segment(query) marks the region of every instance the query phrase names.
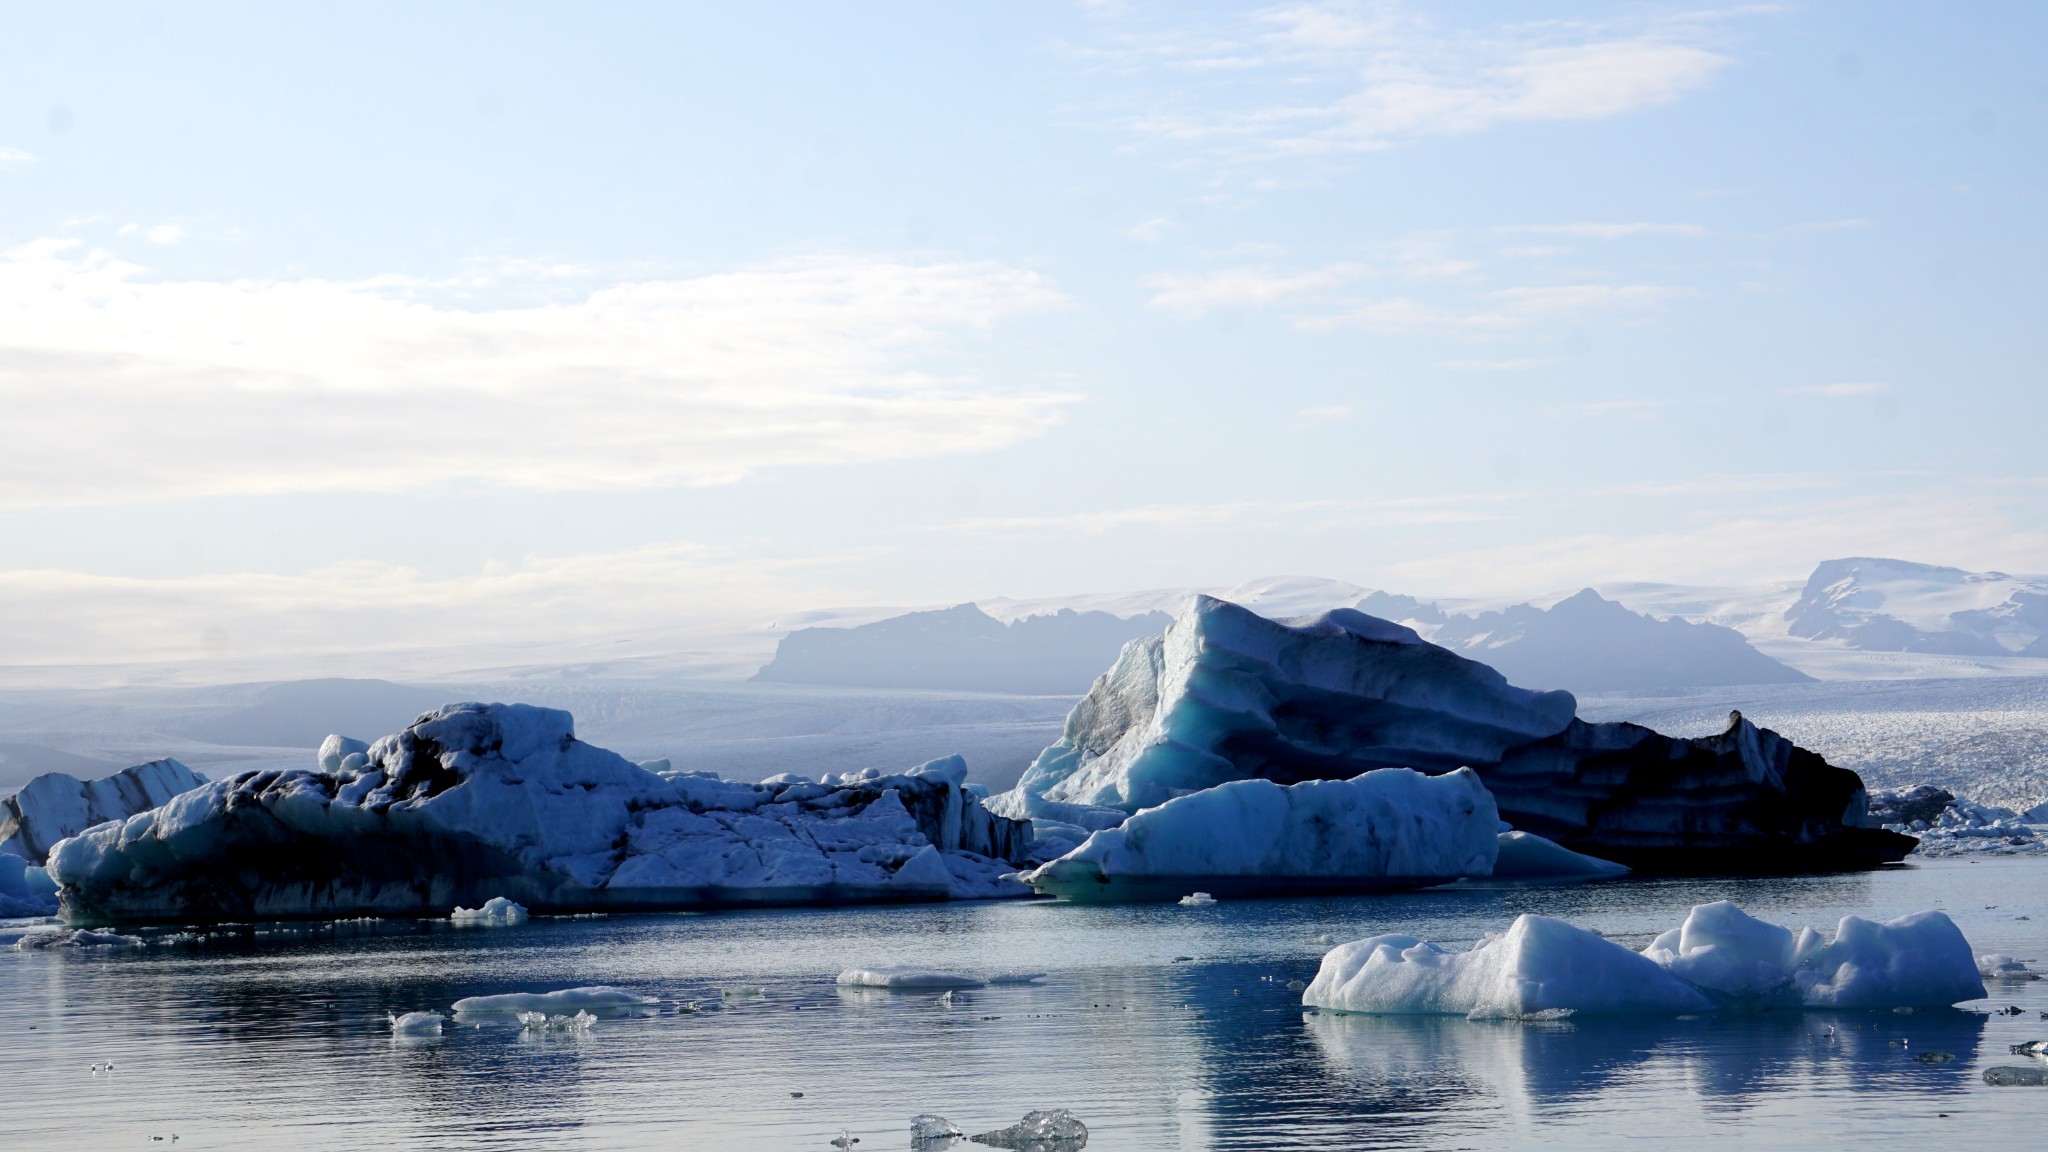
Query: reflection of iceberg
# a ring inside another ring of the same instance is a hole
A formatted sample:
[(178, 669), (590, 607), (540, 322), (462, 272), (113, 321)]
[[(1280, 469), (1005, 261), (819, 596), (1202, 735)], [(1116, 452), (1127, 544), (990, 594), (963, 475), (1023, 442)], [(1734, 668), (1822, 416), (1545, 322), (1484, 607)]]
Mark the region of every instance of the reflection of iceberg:
[(1326, 954), (1302, 1002), (1332, 1011), (1371, 1014), (1466, 1015), (1476, 1019), (1556, 1014), (1640, 1015), (1698, 1013), (1735, 1005), (1853, 1009), (1946, 1006), (1986, 995), (1969, 944), (1945, 914), (1931, 910), (1880, 923), (1853, 916), (1843, 917), (1831, 943), (1809, 928), (1796, 932), (1749, 917), (1730, 902), (1696, 906), (1682, 925), (1661, 935), (1640, 954), (1558, 919), (1524, 913), (1505, 933), (1458, 952), (1409, 936), (1390, 933), (1339, 946)]
[(1116, 828), (1094, 832), (1079, 848), (1025, 876), (1039, 891), (1081, 900), (1176, 899), (1192, 890), (1229, 896), (1286, 895), (1413, 888), (1491, 872), (1498, 845), (1498, 820), (1491, 796), (1469, 769), (1434, 777), (1404, 769), (1384, 769), (1341, 781), (1308, 781), (1285, 787), (1263, 779), (1234, 781), (1142, 810)]
[(664, 777), (575, 738), (568, 712), (522, 705), (460, 704), (445, 707), (361, 752), (338, 738), (323, 746), (320, 769), (249, 772), (187, 792), (161, 807), (62, 841), (52, 851), (51, 876), (59, 882), (65, 917), (73, 920), (217, 920), (273, 916), (433, 914), (498, 895), (540, 911), (929, 900), (1027, 894), (1023, 886), (1002, 878), (1029, 835), (1029, 825), (991, 815), (965, 785), (965, 764), (955, 756), (895, 774), (868, 771), (818, 782), (786, 777), (755, 785), (682, 774)]

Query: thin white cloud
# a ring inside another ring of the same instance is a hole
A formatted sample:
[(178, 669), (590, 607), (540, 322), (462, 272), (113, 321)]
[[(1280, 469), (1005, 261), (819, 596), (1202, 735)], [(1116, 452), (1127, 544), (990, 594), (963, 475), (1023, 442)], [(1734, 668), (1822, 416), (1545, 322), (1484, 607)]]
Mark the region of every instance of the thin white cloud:
[(1200, 273), (1158, 275), (1148, 282), (1155, 292), (1147, 303), (1154, 308), (1196, 315), (1221, 308), (1271, 305), (1291, 298), (1326, 291), (1360, 275), (1357, 265), (1340, 264), (1291, 274), (1253, 267), (1240, 267)]
[(174, 223), (168, 223), (147, 227), (133, 223), (118, 228), (118, 234), (126, 236), (139, 236), (152, 243), (166, 246), (178, 244), (188, 235), (184, 226)]
[(1173, 529), (1268, 528), (1284, 523), (1296, 528), (1460, 524), (1498, 521), (1502, 514), (1484, 505), (1500, 502), (1501, 495), (1376, 501), (1338, 499), (1284, 500), (1239, 500), (1208, 503), (1163, 503), (1045, 515), (974, 518), (934, 527), (935, 531), (1002, 532), (1048, 532), (1097, 534), (1138, 528)]
[(16, 167), (34, 164), (40, 162), (40, 157), (32, 152), (16, 148), (0, 146), (0, 167)]
[(468, 290), (391, 276), (368, 280), (174, 281), (69, 241), (43, 240), (10, 251), (0, 265), (0, 454), (0, 504), (54, 504), (213, 494), (331, 490), (394, 491), (467, 480), (534, 490), (590, 490), (730, 482), (765, 466), (876, 461), (991, 450), (1037, 435), (1057, 420), (1071, 396), (998, 389), (937, 359), (961, 341), (1005, 320), (1065, 301), (1043, 276), (999, 264), (840, 256), (766, 265), (711, 275), (614, 283), (585, 292), (553, 283), (530, 304), (490, 309), (447, 304)]
[(1883, 382), (1842, 382), (1799, 386), (1783, 389), (1784, 393), (1790, 395), (1813, 396), (1831, 399), (1845, 399), (1878, 395), (1890, 392), (1891, 387)]
[(1551, 321), (1573, 320), (1594, 313), (1651, 312), (1669, 301), (1691, 294), (1686, 289), (1648, 284), (1567, 284), (1517, 287), (1486, 292), (1469, 301), (1453, 306), (1430, 305), (1403, 298), (1359, 302), (1326, 314), (1304, 318), (1296, 325), (1306, 331), (1356, 329), (1391, 334), (1437, 331), (1511, 329)]
[(1712, 45), (1725, 34), (1705, 21), (1674, 20), (1634, 27), (1551, 21), (1504, 24), (1481, 29), (1444, 28), (1422, 13), (1393, 4), (1311, 3), (1284, 5), (1251, 13), (1232, 24), (1126, 36), (1102, 46), (1095, 55), (1129, 71), (1163, 67), (1208, 78), (1195, 94), (1226, 107), (1156, 110), (1136, 119), (1136, 131), (1161, 140), (1233, 146), (1266, 155), (1312, 155), (1373, 150), (1421, 137), (1475, 133), (1514, 123), (1600, 119), (1670, 103), (1704, 86), (1731, 61)]
[(1605, 240), (1612, 240), (1643, 236), (1697, 237), (1706, 235), (1707, 229), (1702, 225), (1675, 223), (1581, 223), (1505, 226), (1499, 231), (1554, 235)]
[(1145, 243), (1158, 243), (1174, 228), (1173, 222), (1165, 218), (1151, 218), (1124, 230), (1123, 235), (1127, 238)]

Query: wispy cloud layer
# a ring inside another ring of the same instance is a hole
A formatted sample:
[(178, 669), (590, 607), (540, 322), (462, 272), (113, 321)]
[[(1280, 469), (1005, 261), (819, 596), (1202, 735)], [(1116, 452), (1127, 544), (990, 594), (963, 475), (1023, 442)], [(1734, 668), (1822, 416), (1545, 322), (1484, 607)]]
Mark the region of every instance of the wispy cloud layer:
[(1035, 435), (1056, 421), (1069, 396), (1001, 389), (968, 372), (940, 368), (953, 345), (1002, 321), (1062, 304), (1064, 296), (1041, 275), (1000, 264), (835, 256), (686, 278), (636, 280), (516, 307), (480, 308), (449, 302), (450, 287), (396, 276), (367, 280), (170, 281), (72, 241), (47, 240), (16, 248), (0, 260), (0, 465), (0, 502), (24, 505), (229, 493), (331, 490), (396, 491), (465, 480), (530, 489), (580, 490), (730, 482), (760, 467), (897, 459), (998, 448)]
[(1201, 76), (1212, 101), (1203, 106), (1171, 105), (1137, 118), (1134, 129), (1152, 139), (1234, 147), (1266, 155), (1313, 155), (1375, 150), (1414, 138), (1475, 133), (1513, 123), (1600, 119), (1672, 102), (1702, 87), (1731, 62), (1715, 42), (1717, 22), (1679, 18), (1610, 23), (1547, 20), (1458, 29), (1399, 4), (1333, 2), (1283, 5), (1249, 13), (1231, 22), (1190, 29), (1127, 33), (1098, 47), (1097, 57), (1131, 71), (1157, 68)]

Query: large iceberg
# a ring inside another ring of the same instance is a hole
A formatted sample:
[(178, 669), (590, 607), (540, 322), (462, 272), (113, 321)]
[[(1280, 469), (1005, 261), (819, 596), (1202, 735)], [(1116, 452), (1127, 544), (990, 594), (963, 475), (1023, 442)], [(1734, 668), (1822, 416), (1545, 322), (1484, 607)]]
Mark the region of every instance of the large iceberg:
[(1866, 792), (1859, 777), (1734, 714), (1725, 733), (1683, 740), (1625, 723), (1590, 724), (1578, 719), (1571, 694), (1517, 689), (1491, 668), (1426, 642), (1409, 628), (1345, 608), (1285, 623), (1268, 620), (1230, 603), (1199, 596), (1162, 637), (1133, 641), (1070, 714), (1060, 741), (1042, 752), (1014, 790), (991, 805), (997, 811), (1020, 816), (1049, 804), (1131, 812), (1235, 780), (1258, 778), (1285, 785), (1313, 779), (1348, 779), (1378, 767), (1407, 767), (1436, 774), (1467, 765), (1478, 772), (1504, 816), (1518, 828), (1587, 854), (1651, 872), (1788, 870), (1863, 867), (1899, 859), (1913, 847), (1913, 838), (1865, 825)]
[(1664, 933), (1640, 954), (1556, 918), (1524, 913), (1504, 934), (1484, 939), (1467, 951), (1448, 950), (1409, 935), (1387, 934), (1339, 946), (1326, 955), (1302, 1002), (1330, 1011), (1396, 1015), (1465, 1015), (1473, 1018), (1538, 1016), (1570, 1013), (1598, 1015), (1698, 1013), (1730, 1007), (1868, 1009), (1944, 1006), (1985, 996), (1975, 957), (1958, 928), (1941, 912), (1927, 911), (1880, 923), (1853, 916), (1843, 917), (1831, 943), (1809, 927), (1797, 932), (1750, 917), (1730, 902), (1696, 906), (1681, 926)]
[(87, 781), (62, 773), (47, 773), (30, 780), (18, 793), (0, 802), (0, 852), (8, 852), (36, 863), (44, 863), (51, 847), (61, 840), (107, 821), (122, 819), (160, 806), (173, 797), (201, 786), (206, 780), (179, 761), (166, 758), (133, 766), (103, 778)]
[(56, 844), (49, 862), (68, 921), (158, 920), (202, 921), (270, 916), (436, 915), (501, 896), (539, 912), (813, 903), (918, 901), (1028, 894), (1006, 874), (1030, 837), (1029, 824), (992, 815), (965, 785), (966, 767), (956, 756), (889, 775), (874, 770), (816, 781), (786, 776), (753, 785), (682, 773), (665, 777), (575, 738), (569, 713), (523, 705), (465, 703), (447, 706), (360, 752), (331, 741), (319, 769), (250, 771), (177, 796), (162, 806)]
[(1261, 778), (1233, 781), (1144, 809), (1117, 827), (1094, 832), (1079, 847), (1024, 877), (1039, 892), (1080, 900), (1171, 899), (1196, 890), (1233, 896), (1350, 892), (1413, 888), (1491, 872), (1498, 848), (1498, 819), (1492, 797), (1469, 768), (1434, 777), (1404, 769), (1383, 769), (1340, 781), (1306, 781), (1286, 787)]

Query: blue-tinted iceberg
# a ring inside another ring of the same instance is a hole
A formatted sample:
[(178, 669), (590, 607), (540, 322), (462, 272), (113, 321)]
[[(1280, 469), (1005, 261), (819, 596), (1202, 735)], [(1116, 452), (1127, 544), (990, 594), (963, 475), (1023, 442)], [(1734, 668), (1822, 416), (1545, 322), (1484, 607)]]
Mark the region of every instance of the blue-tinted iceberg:
[(1326, 955), (1303, 1003), (1330, 1011), (1398, 1015), (1457, 1015), (1510, 1018), (1572, 1013), (1596, 1015), (1696, 1013), (1736, 1006), (1862, 1009), (1945, 1006), (1986, 995), (1968, 944), (1947, 916), (1933, 910), (1879, 923), (1852, 916), (1843, 918), (1831, 943), (1809, 928), (1796, 932), (1749, 917), (1727, 901), (1696, 907), (1681, 926), (1665, 933), (1640, 954), (1559, 919), (1531, 914), (1520, 916), (1508, 931), (1463, 951), (1448, 950), (1408, 935), (1383, 935), (1339, 946)]
[(130, 767), (104, 778), (87, 781), (62, 773), (47, 773), (30, 780), (18, 793), (0, 802), (0, 852), (8, 852), (36, 863), (44, 862), (51, 847), (59, 841), (107, 821), (122, 819), (160, 806), (173, 797), (201, 786), (206, 780), (175, 759), (161, 759)]
[(1081, 900), (1169, 899), (1197, 890), (1233, 896), (1409, 888), (1491, 873), (1497, 848), (1498, 817), (1490, 795), (1473, 772), (1464, 769), (1434, 777), (1404, 769), (1384, 769), (1341, 781), (1308, 781), (1284, 787), (1267, 780), (1239, 780), (1176, 798), (1136, 813), (1118, 827), (1092, 833), (1080, 847), (1026, 875), (1025, 880), (1040, 892)]
[(794, 778), (756, 785), (683, 774), (664, 777), (575, 738), (569, 713), (524, 705), (460, 704), (443, 708), (362, 751), (324, 747), (320, 769), (248, 772), (177, 796), (159, 808), (92, 829), (55, 846), (50, 865), (67, 919), (84, 922), (151, 919), (199, 921), (271, 916), (438, 915), (500, 896), (539, 912), (771, 904), (934, 900), (1027, 894), (1005, 875), (1029, 838), (1029, 825), (991, 815), (965, 785), (965, 765), (954, 757), (893, 774), (872, 771), (815, 782)]
[(1491, 668), (1430, 644), (1406, 627), (1346, 609), (1279, 623), (1220, 600), (1200, 596), (1161, 637), (1131, 642), (1071, 713), (1059, 742), (1044, 750), (1013, 792), (992, 804), (995, 811), (1023, 817), (1048, 804), (1131, 812), (1235, 780), (1344, 780), (1376, 768), (1405, 767), (1436, 774), (1468, 765), (1479, 773), (1506, 820), (1566, 848), (1650, 872), (1713, 872), (1863, 867), (1904, 857), (1913, 838), (1866, 825), (1866, 792), (1859, 777), (1735, 715), (1720, 736), (1678, 740), (1632, 724), (1589, 724), (1578, 719), (1570, 693), (1520, 690)]
[(58, 908), (56, 886), (49, 878), (45, 869), (13, 854), (0, 853), (0, 918), (40, 917), (54, 914)]
[(1497, 838), (1498, 852), (1491, 876), (1504, 879), (1588, 880), (1627, 874), (1630, 870), (1626, 866), (1572, 851), (1544, 838), (1519, 830), (1500, 832)]

